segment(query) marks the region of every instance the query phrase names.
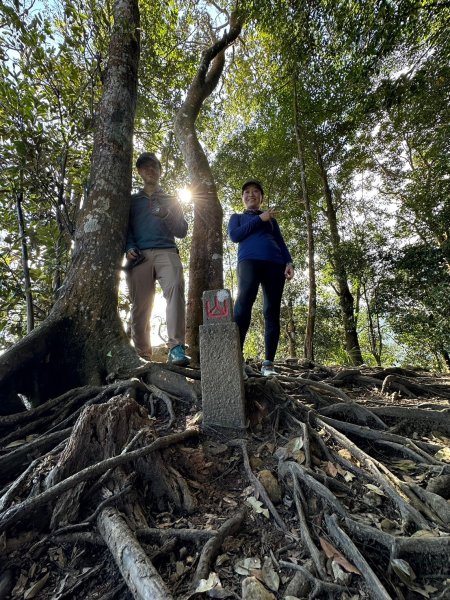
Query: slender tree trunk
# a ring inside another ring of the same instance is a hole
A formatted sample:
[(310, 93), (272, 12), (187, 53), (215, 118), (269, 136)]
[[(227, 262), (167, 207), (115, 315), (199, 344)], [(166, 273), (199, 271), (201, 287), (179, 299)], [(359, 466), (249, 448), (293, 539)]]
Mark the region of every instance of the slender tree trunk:
[(194, 206), (194, 219), (189, 268), (189, 284), (187, 308), (187, 343), (194, 363), (199, 361), (199, 345), (198, 338), (199, 326), (202, 322), (202, 295), (204, 290), (223, 288), (223, 237), (222, 232), (223, 212), (218, 197), (214, 178), (207, 158), (197, 136), (195, 122), (204, 101), (216, 87), (222, 73), (225, 60), (225, 49), (234, 42), (241, 30), (241, 23), (232, 16), (230, 28), (219, 41), (206, 50), (203, 54), (201, 63), (188, 91), (185, 100), (175, 116), (174, 131), (189, 172)]
[(361, 291), (361, 285), (359, 280), (357, 280), (355, 286), (354, 285), (355, 289), (354, 307), (354, 314), (355, 328), (357, 328), (358, 324), (358, 320), (360, 311)]
[(340, 239), (337, 223), (336, 209), (334, 207), (332, 195), (328, 180), (328, 176), (320, 150), (316, 145), (316, 151), (319, 170), (322, 181), (324, 194), (326, 205), (326, 211), (330, 232), (330, 236), (332, 248), (332, 253), (331, 260), (338, 287), (338, 294), (342, 317), (345, 334), (346, 349), (352, 365), (358, 365), (363, 363), (356, 326), (354, 310), (354, 300), (348, 284), (347, 273), (345, 265), (341, 256)]
[(435, 234), (435, 238), (437, 243), (443, 254), (444, 261), (447, 269), (450, 273), (450, 232), (447, 228), (447, 231), (443, 234)]
[(122, 259), (128, 220), (131, 186), (133, 130), (137, 91), (137, 75), (139, 56), (139, 14), (137, 0), (116, 0), (114, 7), (114, 24), (110, 42), (108, 63), (101, 101), (98, 107), (91, 167), (90, 186), (77, 222), (74, 254), (65, 282), (48, 318), (36, 329), (0, 357), (0, 388), (4, 393), (0, 409), (5, 415), (14, 404), (18, 393), (38, 398), (38, 402), (78, 385), (103, 382), (107, 374), (138, 363), (138, 359), (125, 334), (117, 309), (119, 270)]
[(314, 361), (314, 336), (317, 305), (317, 290), (315, 274), (315, 247), (313, 225), (310, 200), (307, 183), (304, 155), (303, 142), (303, 137), (299, 117), (299, 113), (297, 88), (294, 80), (294, 109), (295, 129), (300, 169), (300, 175), (302, 190), (302, 198), (305, 209), (305, 219), (307, 234), (308, 260), (308, 272), (309, 288), (308, 311), (306, 328), (304, 342), (304, 357), (310, 360)]
[(292, 359), (297, 357), (296, 339), (296, 326), (294, 316), (293, 306), (293, 302), (291, 298), (289, 298), (288, 305), (288, 317), (286, 327), (289, 345), (289, 355)]
[(62, 266), (63, 250), (64, 246), (63, 239), (63, 235), (65, 230), (63, 218), (60, 210), (64, 203), (65, 182), (68, 151), (66, 146), (61, 158), (61, 171), (59, 176), (58, 189), (58, 196), (56, 210), (56, 220), (59, 234), (55, 246), (55, 261), (53, 270), (52, 285), (52, 289), (54, 301), (57, 299), (63, 280), (62, 275), (63, 271)]
[(61, 219), (59, 209), (56, 214), (56, 218), (59, 234), (55, 246), (55, 262), (53, 271), (52, 284), (53, 299), (56, 301), (58, 297), (59, 291), (62, 285), (62, 270), (63, 248), (64, 244), (63, 242), (64, 228)]
[(371, 308), (370, 303), (365, 285), (363, 287), (364, 300), (365, 299), (367, 309), (368, 327), (368, 335), (370, 348), (371, 352), (374, 357), (376, 361), (377, 365), (381, 367), (381, 358), (382, 342), (378, 317), (377, 320), (377, 326), (375, 327), (373, 315)]
[(24, 280), (24, 286), (27, 314), (27, 333), (30, 333), (34, 328), (34, 311), (33, 302), (31, 281), (29, 267), (28, 247), (27, 246), (25, 226), (22, 207), (23, 197), (23, 192), (21, 191), (16, 194), (16, 207), (22, 255), (22, 264)]

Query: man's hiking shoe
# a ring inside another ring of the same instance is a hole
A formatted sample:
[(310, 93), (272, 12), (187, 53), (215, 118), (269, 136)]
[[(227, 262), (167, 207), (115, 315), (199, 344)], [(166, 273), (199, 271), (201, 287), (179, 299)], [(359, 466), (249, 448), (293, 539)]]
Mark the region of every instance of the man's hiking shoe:
[(190, 358), (185, 353), (185, 346), (180, 344), (170, 349), (168, 356), (168, 362), (174, 365), (179, 366), (188, 366), (190, 362)]
[(139, 354), (140, 358), (146, 361), (151, 362), (152, 360), (152, 354), (150, 353), (146, 353), (144, 352)]
[(265, 360), (262, 364), (261, 370), (261, 374), (266, 377), (269, 377), (278, 375), (274, 368), (274, 365), (272, 361)]

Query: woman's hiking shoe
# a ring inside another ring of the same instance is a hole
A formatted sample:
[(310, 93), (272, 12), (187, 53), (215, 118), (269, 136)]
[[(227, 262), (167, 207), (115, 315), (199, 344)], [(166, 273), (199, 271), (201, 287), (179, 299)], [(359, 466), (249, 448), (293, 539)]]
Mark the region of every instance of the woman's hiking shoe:
[(177, 345), (170, 349), (168, 356), (168, 362), (174, 365), (179, 366), (188, 366), (190, 362), (190, 357), (185, 354), (185, 346), (180, 344), (181, 345)]
[(265, 360), (262, 364), (261, 370), (261, 374), (266, 377), (269, 377), (278, 375), (274, 368), (274, 365), (272, 361)]

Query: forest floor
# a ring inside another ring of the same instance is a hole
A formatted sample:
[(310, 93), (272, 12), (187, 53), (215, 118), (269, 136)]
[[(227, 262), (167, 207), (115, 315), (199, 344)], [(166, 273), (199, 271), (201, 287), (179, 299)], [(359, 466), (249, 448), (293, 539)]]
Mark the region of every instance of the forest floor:
[(245, 386), (250, 422), (246, 434), (201, 429), (200, 371), (176, 368), (169, 388), (156, 385), (144, 367), (101, 388), (81, 388), (24, 413), (0, 418), (1, 447), (0, 460), (0, 600), (37, 598), (41, 600), (159, 598), (198, 599), (202, 598), (285, 599), (305, 598), (378, 599), (450, 599), (450, 375), (403, 369), (338, 368), (291, 361), (277, 364), (279, 377), (267, 379), (258, 375), (259, 364), (251, 364)]

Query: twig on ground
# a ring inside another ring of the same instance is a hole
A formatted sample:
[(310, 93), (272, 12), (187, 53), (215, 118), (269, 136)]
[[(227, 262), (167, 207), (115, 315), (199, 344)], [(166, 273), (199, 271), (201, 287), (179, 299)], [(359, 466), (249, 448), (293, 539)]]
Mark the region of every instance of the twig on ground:
[(77, 576), (76, 582), (69, 588), (54, 596), (53, 595), (53, 600), (63, 600), (67, 599), (71, 600), (74, 596), (74, 593), (85, 584), (86, 581), (96, 576), (105, 566), (105, 562), (92, 568), (87, 572)]

